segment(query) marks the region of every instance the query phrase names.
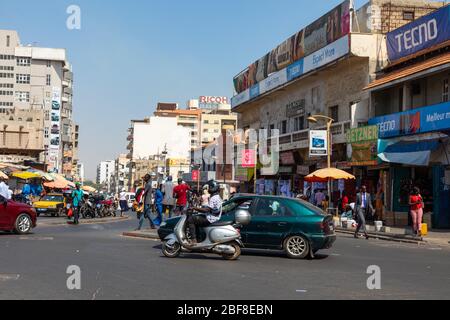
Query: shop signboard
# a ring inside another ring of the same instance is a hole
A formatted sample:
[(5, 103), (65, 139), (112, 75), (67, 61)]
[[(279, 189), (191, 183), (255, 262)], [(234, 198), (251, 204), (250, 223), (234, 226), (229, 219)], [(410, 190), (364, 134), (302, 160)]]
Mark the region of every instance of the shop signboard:
[(387, 43), (389, 59), (393, 61), (397, 60), (416, 53), (428, 48), (432, 47), (450, 40), (450, 6), (446, 6), (432, 13), (422, 17), (387, 34)]
[(299, 77), (304, 74), (304, 60), (303, 58), (299, 60), (288, 66), (287, 71), (287, 80), (290, 81), (291, 81)]
[(329, 155), (328, 154), (328, 132), (325, 130), (310, 130), (310, 140), (309, 149), (310, 157), (325, 156)]
[(330, 44), (314, 53), (304, 58), (304, 72), (305, 74), (316, 69), (317, 69), (342, 57), (349, 53), (350, 48), (349, 45), (349, 36), (346, 36)]
[(348, 160), (352, 166), (366, 166), (375, 165), (379, 162), (377, 161), (378, 153), (378, 126), (373, 125), (371, 126), (362, 127), (349, 130), (347, 134), (347, 156)]
[(61, 87), (52, 87), (52, 106), (50, 122), (51, 124), (50, 139), (50, 143), (48, 151), (50, 161), (49, 165), (49, 169), (55, 172), (59, 171), (60, 154), (61, 146), (61, 91)]
[(305, 106), (306, 102), (305, 99), (301, 99), (293, 102), (288, 103), (286, 107), (286, 116), (289, 118), (305, 116)]
[(298, 166), (297, 167), (297, 174), (299, 175), (306, 176), (310, 174), (310, 167), (308, 166), (303, 166), (305, 165), (300, 166), (300, 165)]
[[(349, 34), (350, 30), (350, 0), (346, 0), (326, 14), (292, 36), (277, 47), (252, 64), (233, 79), (236, 92), (239, 93), (243, 92), (251, 87), (255, 84), (267, 78), (272, 74), (284, 69), (305, 57), (319, 50)], [(301, 72), (299, 67), (292, 75), (298, 76)]]
[(379, 132), (379, 138), (383, 139), (407, 135), (432, 132), (450, 129), (450, 102), (440, 104), (416, 109), (408, 111), (375, 118), (369, 120), (369, 125), (377, 125)]
[(280, 156), (281, 164), (284, 165), (293, 165), (295, 164), (295, 160), (293, 152), (283, 152), (285, 153), (281, 153)]
[(248, 149), (250, 150), (243, 150), (242, 153), (242, 159), (241, 157), (242, 164), (241, 164), (243, 168), (254, 168), (256, 163), (256, 154), (255, 150)]
[(252, 99), (260, 95), (260, 88), (259, 84), (256, 84), (250, 88), (249, 93), (249, 99)]
[(262, 94), (282, 85), (286, 83), (287, 83), (287, 69), (284, 69), (277, 72), (270, 75), (270, 76), (259, 83), (259, 94)]
[(199, 181), (200, 177), (200, 171), (198, 170), (193, 170), (192, 173), (192, 181)]

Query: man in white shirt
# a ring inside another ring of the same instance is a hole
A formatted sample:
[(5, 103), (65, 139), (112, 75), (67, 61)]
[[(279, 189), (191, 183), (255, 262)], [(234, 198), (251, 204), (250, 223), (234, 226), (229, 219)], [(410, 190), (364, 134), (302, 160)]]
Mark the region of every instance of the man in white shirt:
[(6, 183), (4, 178), (0, 177), (0, 197), (2, 197), (7, 200), (11, 200), (12, 196), (12, 192), (9, 188), (9, 187)]
[(126, 197), (126, 190), (124, 189), (123, 188), (121, 192), (119, 195), (119, 203), (121, 211), (121, 217), (123, 217), (124, 213), (128, 211), (129, 209), (128, 205), (128, 201)]

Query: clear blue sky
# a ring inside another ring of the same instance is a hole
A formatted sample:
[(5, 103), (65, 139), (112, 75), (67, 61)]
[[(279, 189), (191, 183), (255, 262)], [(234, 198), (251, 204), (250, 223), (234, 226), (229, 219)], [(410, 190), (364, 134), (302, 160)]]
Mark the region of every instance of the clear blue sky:
[[(74, 119), (81, 126), (80, 157), (86, 168), (87, 178), (94, 178), (97, 163), (102, 160), (114, 159), (119, 153), (126, 153), (126, 138), (130, 120), (151, 115), (157, 102), (177, 102), (184, 106), (187, 100), (202, 95), (221, 95), (231, 97), (233, 91), (232, 78), (244, 68), (296, 32), (337, 5), (342, 0), (214, 0), (157, 0), (145, 1), (139, 0), (117, 1), (93, 0), (23, 0), (21, 1), (0, 1), (0, 28), (18, 30), (22, 44), (35, 43), (39, 46), (66, 48), (74, 70)], [(66, 25), (66, 9), (71, 3), (81, 7), (81, 30), (67, 30)], [(355, 0), (358, 8), (367, 1)]]

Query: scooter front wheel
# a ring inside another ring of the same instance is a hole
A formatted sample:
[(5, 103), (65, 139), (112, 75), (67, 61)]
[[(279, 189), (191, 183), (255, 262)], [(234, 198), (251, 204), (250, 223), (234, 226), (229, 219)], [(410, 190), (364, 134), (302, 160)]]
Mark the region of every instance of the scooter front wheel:
[(181, 246), (179, 243), (175, 243), (172, 245), (168, 245), (167, 241), (164, 241), (162, 244), (162, 251), (165, 257), (166, 256), (168, 258), (175, 258), (179, 256), (181, 252)]
[(236, 260), (240, 257), (241, 253), (241, 248), (237, 243), (228, 244), (231, 246), (235, 249), (235, 253), (233, 254), (222, 254), (222, 257), (226, 260), (232, 261)]

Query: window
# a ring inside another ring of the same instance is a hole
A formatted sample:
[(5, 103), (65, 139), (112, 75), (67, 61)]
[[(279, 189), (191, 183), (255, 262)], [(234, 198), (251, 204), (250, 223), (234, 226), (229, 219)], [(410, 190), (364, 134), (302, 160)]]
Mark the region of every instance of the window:
[(50, 68), (51, 66), (51, 62), (49, 59), (47, 62), (47, 67)]
[(20, 91), (16, 91), (16, 101), (21, 102), (30, 102), (30, 93), (28, 92)]
[(442, 102), (448, 102), (449, 100), (449, 79), (445, 79), (443, 82), (443, 91)]
[(0, 84), (0, 88), (13, 88), (14, 87), (13, 84)]
[(339, 122), (339, 106), (333, 106), (329, 108), (329, 117), (331, 117), (335, 122)]
[(10, 91), (0, 90), (0, 95), (11, 96), (13, 95), (13, 91)]
[(214, 133), (219, 133), (219, 129), (214, 129)]
[(251, 198), (237, 198), (239, 199), (234, 199), (230, 201), (223, 204), (223, 215), (234, 215), (235, 211), (239, 208), (243, 208), (244, 209), (249, 210), (253, 201)]
[(289, 210), (285, 204), (281, 199), (273, 199), (259, 198), (257, 204), (255, 214), (256, 216), (273, 217), (279, 217), (292, 216)]
[(14, 71), (14, 67), (10, 66), (0, 66), (0, 70), (9, 71)]
[(7, 35), (6, 38), (6, 46), (9, 47), (10, 47), (10, 35)]
[(11, 102), (0, 102), (0, 106), (5, 107), (13, 107), (13, 103)]
[(304, 117), (298, 117), (294, 119), (294, 132), (300, 131), (305, 129), (304, 122), (305, 124), (305, 120)]
[(45, 127), (44, 132), (44, 138), (49, 138), (49, 128), (47, 127)]
[(209, 124), (209, 120), (204, 120), (204, 124)]
[(311, 102), (313, 106), (317, 106), (319, 102), (319, 89), (321, 88), (317, 87), (313, 87), (315, 88), (312, 88), (311, 98)]
[(45, 120), (48, 121), (49, 121), (50, 117), (50, 111), (45, 111)]
[(215, 120), (214, 123), (215, 125), (219, 125), (220, 124), (219, 120)]
[(287, 134), (288, 130), (288, 125), (287, 120), (285, 120), (281, 122), (280, 128), (281, 134)]
[(415, 13), (412, 11), (403, 11), (403, 20), (413, 21), (415, 18)]
[(207, 129), (203, 129), (204, 134), (205, 133), (208, 133), (210, 131)]
[(30, 75), (28, 74), (16, 74), (16, 83), (19, 84), (30, 84)]
[(19, 57), (18, 57), (16, 61), (17, 61), (17, 66), (30, 66), (31, 64), (31, 58)]
[(14, 77), (14, 74), (12, 73), (0, 73), (0, 78), (8, 78), (10, 79)]
[(46, 78), (46, 85), (49, 86), (51, 85), (51, 75), (47, 75)]

